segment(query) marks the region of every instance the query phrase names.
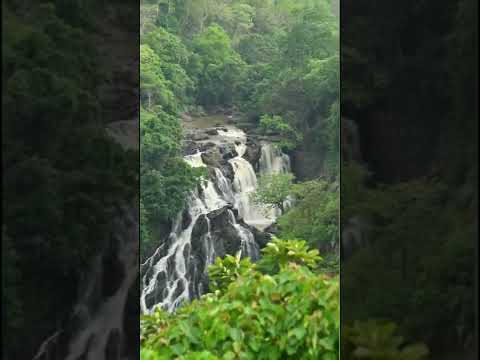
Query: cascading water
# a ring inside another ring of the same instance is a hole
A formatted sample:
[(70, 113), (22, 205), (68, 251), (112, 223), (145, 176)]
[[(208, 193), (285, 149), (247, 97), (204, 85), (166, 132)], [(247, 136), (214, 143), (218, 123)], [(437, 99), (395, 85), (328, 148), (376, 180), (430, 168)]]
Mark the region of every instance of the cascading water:
[[(227, 204), (217, 192), (214, 187), (213, 182), (209, 180), (206, 184), (201, 185), (202, 192), (196, 191), (191, 194), (187, 211), (190, 219), (190, 223), (186, 228), (182, 229), (183, 217), (183, 213), (179, 214), (176, 220), (168, 241), (171, 245), (167, 253), (162, 257), (160, 253), (164, 248), (159, 248), (154, 255), (147, 260), (143, 267), (148, 267), (149, 271), (143, 278), (143, 289), (141, 299), (141, 309), (143, 313), (148, 313), (152, 307), (159, 306), (169, 311), (173, 311), (181, 302), (191, 298), (190, 287), (187, 270), (188, 253), (191, 248), (192, 231), (200, 216), (207, 214), (212, 211), (218, 209)], [(211, 246), (207, 245), (209, 248), (207, 251), (207, 260), (213, 257)], [(209, 233), (208, 229), (209, 225), (207, 219), (207, 233), (203, 234), (205, 243), (209, 243), (207, 237)], [(154, 300), (153, 306), (150, 299), (152, 296)], [(203, 272), (207, 269), (195, 269)], [(157, 286), (163, 285), (163, 289)]]
[[(67, 360), (86, 360), (127, 359), (125, 348), (127, 342), (124, 325), (124, 316), (130, 290), (134, 287), (135, 281), (138, 277), (138, 210), (134, 207), (122, 209), (122, 215), (115, 219), (115, 226), (116, 230), (112, 237), (113, 248), (107, 247), (92, 262), (91, 273), (87, 276), (80, 292), (83, 296), (75, 308), (69, 323), (64, 328), (57, 331), (42, 344), (33, 360), (55, 360), (61, 358)], [(110, 257), (110, 262), (117, 264), (107, 269), (104, 262), (105, 257)], [(110, 285), (104, 282), (105, 276), (109, 276)], [(112, 270), (115, 270), (116, 279), (112, 279)], [(113, 288), (109, 290), (105, 289), (109, 286)]]
[(289, 156), (283, 153), (278, 147), (274, 145), (269, 143), (262, 144), (261, 152), (261, 156), (259, 162), (259, 171), (260, 175), (270, 174), (274, 174), (290, 172), (291, 167), (290, 160)]
[[(127, 237), (123, 234), (119, 234), (118, 239), (119, 244), (118, 251), (118, 256), (124, 276), (120, 286), (116, 292), (103, 303), (97, 312), (93, 316), (87, 327), (82, 331), (79, 334), (70, 345), (68, 355), (65, 360), (76, 360), (81, 358), (88, 360), (99, 360), (107, 358), (105, 352), (107, 348), (112, 347), (109, 343), (113, 340), (117, 349), (112, 351), (117, 355), (110, 355), (114, 358), (121, 358), (121, 343), (120, 339), (124, 336), (123, 331), (123, 314), (126, 304), (128, 294), (138, 274), (138, 237), (136, 234), (136, 226), (130, 228), (131, 236)], [(95, 280), (102, 277), (94, 277)]]
[[(72, 314), (64, 324), (41, 344), (33, 360), (125, 360), (137, 358), (136, 331), (125, 324), (124, 317), (133, 316), (139, 318), (135, 310), (129, 309), (136, 297), (139, 258), (138, 207), (138, 199), (131, 199), (120, 204), (112, 220), (112, 232), (110, 237), (98, 240), (101, 249), (90, 265), (89, 271), (80, 282), (78, 292), (80, 296)], [(108, 134), (126, 149), (138, 149), (138, 119), (129, 121), (121, 121), (110, 123), (107, 129)]]
[[(218, 136), (223, 143), (234, 144), (236, 155), (228, 161), (233, 169), (233, 181), (227, 178), (219, 168), (214, 167), (205, 181), (190, 195), (186, 209), (178, 215), (174, 222), (171, 233), (167, 239), (141, 267), (141, 312), (150, 313), (158, 306), (172, 313), (182, 302), (190, 300), (203, 294), (208, 287), (207, 269), (217, 256), (223, 256), (241, 251), (242, 257), (248, 256), (254, 260), (259, 258), (259, 246), (255, 238), (253, 226), (261, 231), (275, 221), (277, 213), (252, 203), (250, 197), (257, 187), (257, 178), (252, 164), (243, 157), (247, 149), (247, 137), (243, 131), (233, 127), (219, 129)], [(260, 162), (260, 174), (285, 172), (290, 170), (290, 162), (288, 157), (272, 144), (263, 144)], [(194, 167), (206, 167), (200, 152), (185, 157), (185, 161)]]

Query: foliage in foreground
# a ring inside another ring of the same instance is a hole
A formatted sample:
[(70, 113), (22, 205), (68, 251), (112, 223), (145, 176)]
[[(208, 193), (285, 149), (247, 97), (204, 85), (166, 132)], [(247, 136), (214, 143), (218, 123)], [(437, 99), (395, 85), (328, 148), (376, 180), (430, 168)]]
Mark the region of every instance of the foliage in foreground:
[[(263, 260), (265, 264), (252, 265), (249, 260), (229, 257), (223, 260), (218, 260), (211, 271), (217, 290), (183, 307), (174, 316), (159, 310), (151, 316), (143, 317), (141, 322), (142, 360), (185, 359), (330, 359), (338, 359), (339, 337), (339, 278), (313, 272), (309, 267), (315, 267), (318, 257), (318, 252), (306, 249), (305, 243), (294, 241), (275, 240), (272, 246), (265, 250)], [(269, 265), (269, 261), (278, 256), (278, 252), (285, 253), (275, 273)], [(266, 274), (261, 271), (262, 266), (274, 274)], [(222, 285), (218, 287), (219, 279), (223, 279)], [(299, 265), (305, 262), (308, 266)], [(286, 247), (287, 242), (291, 248)]]
[[(316, 250), (309, 250), (304, 241), (274, 239), (263, 251), (263, 258), (255, 265), (247, 258), (228, 255), (223, 259), (219, 258), (209, 269), (212, 292), (180, 309), (176, 315), (157, 310), (152, 316), (144, 316), (141, 320), (141, 360), (179, 359), (183, 360), (264, 359), (339, 359), (339, 278), (321, 274), (321, 259)], [(344, 327), (342, 334), (342, 357), (346, 359), (389, 360), (425, 360), (430, 350), (422, 343), (408, 343), (398, 333), (396, 324), (388, 321), (369, 320)]]

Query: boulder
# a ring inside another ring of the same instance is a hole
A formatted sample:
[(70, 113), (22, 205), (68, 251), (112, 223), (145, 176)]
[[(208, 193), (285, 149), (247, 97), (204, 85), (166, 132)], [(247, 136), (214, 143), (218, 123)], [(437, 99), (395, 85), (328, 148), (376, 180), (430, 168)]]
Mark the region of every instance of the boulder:
[(205, 215), (201, 215), (197, 220), (193, 228), (192, 233), (192, 239), (199, 239), (200, 237), (208, 232), (208, 221)]
[(227, 162), (221, 166), (220, 169), (225, 177), (229, 179), (229, 180), (233, 182), (234, 176), (234, 170), (231, 164), (232, 163)]
[(213, 128), (214, 129), (208, 129), (204, 132), (207, 134), (213, 136), (215, 136), (219, 134), (217, 129)]
[(214, 210), (207, 214), (207, 215), (211, 222), (211, 226), (213, 230), (217, 229), (217, 230), (227, 226), (231, 223), (231, 218), (229, 212), (230, 211), (232, 211), (232, 204), (231, 206), (230, 204), (216, 210)]
[(199, 149), (199, 144), (191, 140), (185, 140), (182, 146), (184, 155), (191, 155), (197, 153)]
[(217, 145), (213, 142), (209, 141), (210, 142), (201, 143), (200, 146), (200, 151), (205, 151), (212, 148), (216, 146)]
[(240, 250), (242, 241), (237, 230), (232, 222), (231, 210), (231, 206), (226, 206), (208, 214), (211, 224), (211, 233), (214, 240), (216, 253), (220, 256), (227, 254), (235, 255)]
[(190, 135), (190, 139), (194, 141), (199, 141), (208, 140), (209, 138), (208, 134), (200, 132), (198, 132)]
[(220, 154), (222, 154), (222, 158), (225, 160), (229, 160), (239, 155), (238, 154), (236, 150), (234, 145), (230, 143), (225, 143), (227, 144), (221, 144), (218, 146)]
[(251, 163), (254, 167), (255, 168), (261, 156), (261, 146), (259, 142), (251, 138), (248, 138), (247, 141), (246, 145), (247, 145), (246, 151), (242, 158), (244, 158)]
[(205, 164), (209, 166), (217, 167), (218, 168), (221, 166), (223, 158), (218, 148), (219, 147), (213, 147), (208, 149), (203, 153), (202, 154), (202, 159)]
[(182, 228), (183, 230), (189, 228), (187, 227), (191, 225), (192, 219), (191, 215), (188, 210), (184, 209), (182, 213)]

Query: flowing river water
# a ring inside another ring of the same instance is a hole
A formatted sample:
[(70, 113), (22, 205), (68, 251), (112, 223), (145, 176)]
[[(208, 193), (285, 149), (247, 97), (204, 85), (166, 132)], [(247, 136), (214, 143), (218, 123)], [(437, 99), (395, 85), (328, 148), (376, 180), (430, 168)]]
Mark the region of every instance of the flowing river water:
[[(185, 156), (185, 161), (193, 167), (205, 167), (209, 175), (190, 195), (185, 210), (179, 213), (168, 236), (159, 240), (158, 248), (140, 267), (140, 309), (142, 313), (150, 313), (159, 307), (172, 312), (183, 303), (201, 295), (207, 291), (208, 284), (207, 269), (217, 256), (233, 255), (240, 251), (243, 257), (247, 256), (256, 261), (260, 254), (261, 236), (266, 228), (275, 221), (280, 212), (259, 206), (251, 202), (251, 194), (257, 189), (257, 178), (261, 175), (290, 171), (290, 158), (268, 142), (261, 143), (260, 154), (257, 164), (250, 163), (245, 157), (248, 146), (247, 135), (241, 130), (232, 126), (219, 128), (219, 135), (209, 139), (219, 144), (230, 144), (235, 150), (235, 154), (227, 161), (233, 170), (233, 178), (224, 173), (222, 168), (205, 164), (202, 151)], [(138, 209), (134, 206), (124, 206), (115, 221), (115, 231), (105, 247), (93, 262), (80, 291), (82, 296), (75, 308), (70, 321), (46, 339), (39, 348), (34, 360), (55, 360), (59, 359), (74, 360), (126, 360), (132, 357), (126, 351), (130, 335), (125, 330), (125, 317), (128, 299), (139, 276), (138, 269)]]
[[(172, 313), (181, 303), (202, 295), (206, 290), (208, 279), (206, 275), (208, 267), (218, 257), (240, 250), (242, 257), (247, 256), (254, 260), (259, 258), (259, 245), (255, 238), (255, 233), (262, 231), (275, 221), (279, 211), (254, 204), (250, 196), (257, 189), (257, 176), (290, 171), (290, 159), (275, 146), (268, 143), (261, 143), (261, 154), (258, 164), (258, 175), (255, 171), (253, 164), (243, 157), (247, 149), (247, 136), (241, 129), (230, 126), (220, 128), (215, 140), (233, 144), (237, 155), (228, 160), (234, 171), (233, 181), (227, 178), (220, 168), (213, 167), (207, 180), (191, 193), (188, 202), (187, 208), (177, 216), (167, 240), (161, 243), (152, 256), (141, 265), (141, 313), (151, 313), (158, 306)], [(202, 153), (198, 152), (184, 158), (192, 167), (207, 167), (202, 158)]]

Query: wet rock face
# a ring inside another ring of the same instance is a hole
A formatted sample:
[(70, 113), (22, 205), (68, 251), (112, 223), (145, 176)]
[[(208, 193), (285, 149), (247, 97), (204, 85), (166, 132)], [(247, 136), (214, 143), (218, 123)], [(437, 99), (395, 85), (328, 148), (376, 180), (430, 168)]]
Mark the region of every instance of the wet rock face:
[(238, 231), (232, 221), (231, 208), (229, 205), (208, 214), (210, 220), (212, 237), (214, 240), (214, 245), (218, 256), (225, 256), (226, 254), (235, 255), (241, 248), (242, 239), (241, 238)]
[(234, 171), (233, 167), (231, 163), (227, 162), (227, 163), (221, 166), (220, 169), (226, 178), (233, 182), (234, 178)]
[(117, 290), (120, 286), (125, 277), (125, 272), (121, 261), (117, 255), (118, 251), (109, 251), (102, 256), (102, 261), (103, 269), (102, 274), (104, 287), (103, 285), (102, 290), (102, 297), (106, 298), (112, 296)]
[(238, 154), (233, 144), (223, 144), (219, 145), (219, 150), (222, 155), (222, 157), (224, 160), (228, 160), (238, 156)]
[(194, 133), (190, 135), (192, 140), (195, 141), (197, 141), (208, 140), (209, 138), (208, 134), (200, 132), (196, 133)]
[(249, 139), (242, 130), (227, 125), (206, 129), (187, 130), (183, 146), (185, 156), (185, 160), (193, 166), (204, 167), (208, 174), (205, 179), (191, 194), (185, 210), (176, 219), (171, 228), (172, 233), (168, 239), (163, 240), (154, 256), (142, 265), (142, 290), (141, 302), (142, 312), (151, 312), (153, 305), (158, 304), (168, 311), (174, 311), (181, 303), (194, 299), (208, 291), (208, 265), (212, 263), (216, 257), (223, 257), (228, 254), (233, 256), (241, 250), (242, 256), (249, 257), (254, 261), (258, 260), (260, 253), (259, 249), (263, 247), (270, 241), (271, 235), (258, 230), (262, 228), (264, 218), (251, 207), (249, 202), (244, 201), (249, 192), (254, 191), (256, 177), (260, 170), (262, 154), (267, 153), (271, 161), (262, 165), (262, 172), (269, 173), (286, 170), (285, 154), (266, 149), (266, 144), (254, 137)]
[(108, 360), (115, 360), (120, 359), (122, 346), (122, 337), (119, 331), (118, 330), (114, 330), (109, 334), (105, 352), (105, 359)]
[(199, 144), (192, 140), (184, 140), (183, 145), (182, 143), (183, 149), (183, 153), (186, 155), (192, 155), (198, 152), (199, 148)]
[[(204, 265), (206, 261), (207, 254), (205, 245), (203, 241), (204, 240), (203, 235), (204, 237), (205, 233), (192, 237), (191, 244), (191, 250), (190, 254), (194, 261), (196, 266), (195, 268), (202, 268), (202, 263), (204, 267)], [(190, 273), (193, 277), (195, 274), (194, 272), (190, 272)]]
[(279, 233), (279, 229), (277, 224), (275, 222), (263, 230), (267, 233), (274, 234), (274, 235)]
[(214, 128), (210, 129), (208, 129), (204, 132), (208, 135), (212, 135), (214, 136), (219, 134), (218, 130)]
[(247, 146), (246, 151), (242, 158), (244, 158), (251, 163), (253, 167), (257, 170), (258, 166), (258, 163), (261, 156), (261, 147), (260, 143), (256, 140), (252, 138), (248, 138), (246, 144)]
[(208, 232), (208, 221), (206, 216), (205, 215), (201, 215), (197, 220), (193, 228), (192, 233), (192, 239), (199, 239), (200, 237)]
[(203, 147), (200, 151), (203, 151), (202, 155), (202, 159), (205, 164), (212, 167), (221, 168), (227, 166), (229, 160), (239, 155), (238, 154), (233, 144), (219, 144), (215, 146), (207, 148)]
[(192, 220), (191, 214), (187, 211), (185, 209), (182, 213), (182, 229), (186, 229), (191, 224)]
[(208, 166), (216, 167), (220, 167), (224, 160), (222, 155), (218, 147), (216, 147), (210, 149), (203, 153), (202, 154), (202, 159), (204, 163)]
[(216, 144), (210, 141), (204, 142), (196, 142), (190, 139), (185, 139), (182, 146), (184, 155), (192, 155), (198, 152), (203, 152), (216, 146)]

